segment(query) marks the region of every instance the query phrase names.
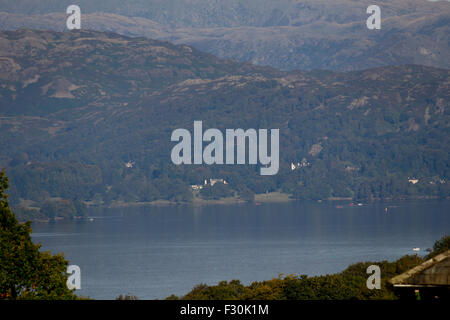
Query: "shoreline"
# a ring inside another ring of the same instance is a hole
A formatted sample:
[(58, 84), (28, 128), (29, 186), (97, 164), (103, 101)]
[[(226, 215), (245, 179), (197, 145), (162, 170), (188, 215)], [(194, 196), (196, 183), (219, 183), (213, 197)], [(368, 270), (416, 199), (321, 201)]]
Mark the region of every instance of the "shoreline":
[(254, 201), (249, 201), (243, 200), (238, 197), (231, 197), (216, 199), (204, 199), (194, 196), (193, 202), (178, 202), (166, 200), (159, 200), (148, 202), (118, 202), (108, 205), (92, 205), (86, 204), (90, 207), (118, 208), (129, 207), (152, 206), (181, 206), (185, 205), (189, 206), (208, 205), (228, 205), (233, 204), (254, 203), (281, 203), (295, 201), (297, 200), (290, 197), (292, 196), (289, 194), (278, 192), (273, 192), (268, 194), (259, 194), (255, 195)]
[[(439, 197), (424, 196), (412, 198), (400, 198), (396, 199), (392, 198), (378, 199), (374, 199), (367, 201), (356, 201), (355, 199), (348, 197), (332, 197), (320, 200), (305, 200), (293, 199), (290, 194), (278, 192), (274, 192), (266, 194), (256, 194), (254, 201), (247, 201), (243, 200), (238, 197), (231, 197), (211, 200), (209, 199), (202, 199), (196, 196), (194, 196), (193, 202), (178, 202), (166, 200), (157, 200), (149, 202), (116, 202), (108, 205), (100, 204), (85, 203), (87, 208), (115, 209), (115, 208), (152, 207), (192, 206), (228, 205), (249, 204), (258, 205), (272, 203), (286, 203), (298, 201), (303, 201), (314, 202), (322, 204), (327, 203), (349, 202), (357, 204), (358, 203), (370, 204), (380, 202), (405, 201), (416, 201), (439, 200)], [(36, 223), (47, 223), (70, 220), (75, 221), (89, 219), (89, 216), (73, 216), (69, 218), (59, 217), (45, 219), (27, 220)], [(449, 198), (441, 200), (446, 201), (450, 200)]]
[[(437, 200), (440, 198), (436, 196), (423, 196), (412, 198), (403, 197), (397, 198), (391, 198), (364, 200), (359, 200), (349, 197), (331, 197), (326, 199), (312, 200), (303, 200), (291, 198), (291, 194), (279, 192), (274, 192), (266, 194), (256, 194), (254, 201), (247, 201), (243, 200), (238, 197), (230, 197), (212, 200), (210, 199), (204, 199), (194, 196), (193, 202), (178, 202), (167, 200), (157, 200), (149, 202), (118, 202), (108, 205), (91, 205), (87, 204), (88, 207), (111, 208), (136, 207), (149, 206), (191, 206), (214, 205), (228, 205), (249, 203), (250, 204), (275, 203), (285, 203), (297, 201), (307, 201), (321, 203), (345, 201), (348, 201), (356, 203), (367, 203), (399, 201), (416, 201)], [(443, 200), (450, 200), (450, 198), (442, 199)]]

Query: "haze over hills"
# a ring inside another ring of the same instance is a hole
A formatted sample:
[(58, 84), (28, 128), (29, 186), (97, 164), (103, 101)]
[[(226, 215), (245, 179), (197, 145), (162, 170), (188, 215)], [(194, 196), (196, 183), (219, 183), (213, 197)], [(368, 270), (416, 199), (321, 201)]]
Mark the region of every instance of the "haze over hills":
[[(131, 17), (142, 17), (170, 27), (229, 27), (252, 26), (256, 27), (273, 26), (297, 26), (321, 19), (332, 22), (355, 22), (361, 20), (361, 13), (365, 17), (365, 9), (372, 4), (377, 4), (384, 8), (384, 17), (393, 17), (403, 14), (423, 13), (421, 14), (440, 13), (449, 5), (444, 1), (434, 2), (423, 0), (382, 0), (375, 3), (368, 0), (338, 0), (334, 1), (322, 0), (227, 0), (223, 1), (209, 0), (112, 0), (105, 1), (94, 0), (79, 0), (76, 4), (83, 8), (84, 13), (106, 12)], [(51, 12), (65, 12), (66, 7), (74, 3), (69, 0), (43, 0), (38, 3), (33, 0), (1, 0), (0, 5), (3, 12), (23, 14), (43, 14)]]
[[(272, 66), (282, 70), (305, 69), (356, 70), (388, 65), (417, 64), (446, 68), (450, 67), (450, 51), (448, 37), (450, 33), (450, 3), (446, 1), (434, 2), (423, 0), (376, 1), (382, 9), (382, 29), (375, 31), (366, 29), (367, 8), (373, 1), (365, 0), (361, 1), (345, 0), (330, 1), (326, 0), (277, 1), (261, 0), (245, 0), (216, 1), (210, 0), (136, 1), (111, 1), (79, 1), (83, 15), (83, 28), (102, 31), (110, 31), (129, 36), (144, 36), (154, 39), (167, 40), (177, 44), (187, 44), (220, 57), (233, 58), (239, 61)], [(0, 4), (0, 29), (7, 30), (22, 28), (64, 30), (66, 17), (65, 9), (72, 1), (40, 1), (38, 6), (34, 1), (19, 1), (2, 0)]]
[[(430, 196), (447, 197), (449, 193), (449, 120), (450, 70), (413, 65), (380, 68), (347, 73), (324, 71), (303, 71), (281, 72), (275, 69), (220, 59), (187, 46), (152, 40), (91, 31), (63, 32), (21, 30), (0, 33), (0, 146), (2, 150), (0, 164), (11, 178), (11, 202), (28, 206), (39, 206), (50, 199), (94, 201), (98, 203), (149, 201), (160, 199), (189, 202), (192, 198), (190, 184), (198, 184), (209, 178), (222, 178), (229, 182), (228, 186), (202, 191), (205, 198), (215, 198), (236, 193), (243, 199), (251, 199), (254, 193), (282, 191), (301, 199), (325, 199), (329, 197), (350, 197), (358, 199)], [(173, 129), (184, 128), (192, 131), (193, 120), (203, 120), (204, 129), (213, 127), (223, 130), (227, 128), (280, 128), (280, 172), (277, 176), (265, 177), (259, 175), (259, 166), (174, 166), (170, 160), (170, 136)], [(420, 180), (416, 185), (407, 181), (413, 178)], [(297, 170), (290, 170), (293, 162)]]

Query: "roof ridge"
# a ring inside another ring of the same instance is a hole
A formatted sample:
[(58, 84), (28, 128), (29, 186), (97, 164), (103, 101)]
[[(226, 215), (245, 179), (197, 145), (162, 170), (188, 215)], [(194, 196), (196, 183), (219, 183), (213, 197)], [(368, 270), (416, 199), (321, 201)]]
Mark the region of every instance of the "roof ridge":
[(400, 284), (400, 283), (416, 274), (425, 270), (428, 269), (433, 266), (437, 263), (444, 260), (449, 257), (450, 257), (450, 250), (448, 250), (444, 252), (440, 254), (439, 254), (417, 266), (401, 274), (396, 276), (388, 281), (392, 284)]

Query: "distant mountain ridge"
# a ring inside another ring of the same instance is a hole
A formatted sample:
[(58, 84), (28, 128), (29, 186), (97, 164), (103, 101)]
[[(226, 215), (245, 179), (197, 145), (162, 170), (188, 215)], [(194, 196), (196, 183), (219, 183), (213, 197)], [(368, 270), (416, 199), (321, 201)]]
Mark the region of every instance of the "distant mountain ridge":
[[(129, 36), (141, 36), (189, 45), (223, 58), (233, 58), (239, 61), (272, 66), (282, 70), (305, 69), (324, 69), (346, 71), (365, 69), (381, 66), (405, 64), (419, 64), (450, 69), (450, 50), (448, 38), (450, 31), (450, 1), (431, 2), (423, 0), (410, 0), (378, 1), (382, 11), (382, 30), (376, 31), (366, 29), (367, 7), (373, 3), (367, 0), (362, 1), (342, 0), (335, 1), (315, 0), (295, 1), (291, 0), (275, 1), (262, 0), (244, 1), (179, 0), (165, 1), (136, 1), (120, 5), (121, 1), (79, 1), (83, 15), (83, 28), (102, 31), (110, 31)], [(22, 28), (64, 30), (66, 17), (65, 10), (70, 1), (41, 1), (36, 5), (29, 1), (4, 1), (0, 2), (0, 29), (7, 30)]]
[[(257, 27), (278, 26), (301, 26), (319, 20), (341, 24), (361, 21), (361, 17), (366, 17), (366, 7), (375, 4), (383, 8), (383, 16), (387, 18), (418, 13), (422, 15), (444, 13), (448, 8), (448, 1), (431, 2), (426, 0), (380, 0), (375, 3), (370, 0), (279, 0), (275, 1), (267, 0), (227, 0), (223, 1), (209, 0), (112, 0), (105, 1), (98, 0), (80, 0), (75, 3), (80, 6), (84, 13), (110, 13), (128, 17), (138, 17), (152, 20), (167, 27), (186, 28), (240, 27), (247, 26)], [(0, 0), (0, 7), (3, 12), (28, 15), (32, 14), (63, 13), (68, 6), (74, 4), (72, 0), (42, 0), (38, 2), (31, 0)]]

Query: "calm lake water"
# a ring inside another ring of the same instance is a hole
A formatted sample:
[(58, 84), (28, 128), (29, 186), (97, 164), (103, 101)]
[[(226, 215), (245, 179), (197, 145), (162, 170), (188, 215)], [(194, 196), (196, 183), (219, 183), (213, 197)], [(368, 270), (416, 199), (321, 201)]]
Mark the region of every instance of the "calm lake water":
[(276, 277), (280, 274), (299, 274), (316, 275), (340, 272), (353, 262), (366, 261), (394, 260), (406, 254), (413, 254), (412, 248), (420, 247), (419, 255), (424, 255), (437, 239), (450, 231), (450, 202), (424, 201), (378, 203), (351, 208), (348, 203), (340, 203), (344, 208), (336, 208), (337, 203), (321, 203), (297, 202), (276, 204), (187, 207), (151, 207), (92, 210), (88, 213), (95, 221), (65, 221), (48, 224), (33, 224), (33, 240), (43, 244), (43, 250), (49, 250), (53, 253), (65, 252), (67, 260), (81, 268), (81, 290), (77, 290), (77, 294), (98, 299), (113, 299), (121, 294), (131, 294), (143, 299), (162, 299), (172, 294), (183, 295), (200, 283), (215, 284), (222, 280), (238, 279), (247, 285), (253, 281), (266, 280)]

